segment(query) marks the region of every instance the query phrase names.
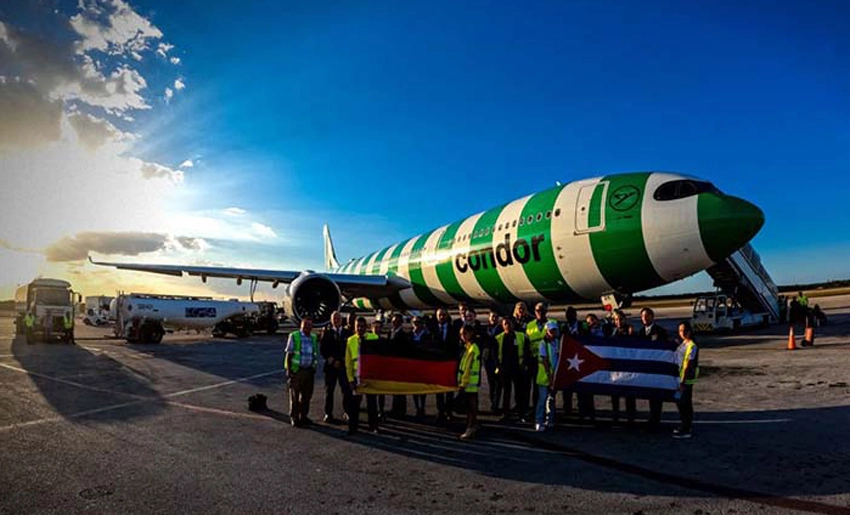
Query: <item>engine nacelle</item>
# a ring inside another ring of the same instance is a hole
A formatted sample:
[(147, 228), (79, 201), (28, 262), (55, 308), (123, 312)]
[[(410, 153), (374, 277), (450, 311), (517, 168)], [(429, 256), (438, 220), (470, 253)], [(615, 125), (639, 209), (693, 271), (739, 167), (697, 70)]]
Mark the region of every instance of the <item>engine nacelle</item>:
[(341, 293), (337, 284), (325, 275), (307, 271), (303, 273), (288, 286), (284, 306), (289, 315), (298, 322), (305, 316), (309, 316), (313, 321), (314, 326), (322, 326), (329, 323), (331, 314), (341, 307)]

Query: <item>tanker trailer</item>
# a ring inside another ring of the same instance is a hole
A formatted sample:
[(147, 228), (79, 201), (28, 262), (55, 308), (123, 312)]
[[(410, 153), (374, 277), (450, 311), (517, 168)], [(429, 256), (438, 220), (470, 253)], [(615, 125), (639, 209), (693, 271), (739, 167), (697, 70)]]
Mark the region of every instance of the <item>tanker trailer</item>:
[(197, 297), (162, 295), (132, 293), (119, 295), (116, 301), (116, 315), (115, 335), (132, 343), (139, 342), (160, 343), (166, 331), (190, 329), (201, 330), (212, 329), (214, 336), (222, 336), (227, 332), (232, 332), (241, 337), (249, 335), (253, 318), (258, 312), (257, 304), (235, 300), (214, 300), (208, 297)]

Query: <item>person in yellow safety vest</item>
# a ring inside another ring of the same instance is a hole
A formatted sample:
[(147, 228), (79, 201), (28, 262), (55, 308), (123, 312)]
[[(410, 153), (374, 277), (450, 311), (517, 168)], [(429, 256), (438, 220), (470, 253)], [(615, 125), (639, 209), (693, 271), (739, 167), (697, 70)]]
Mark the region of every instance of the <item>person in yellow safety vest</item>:
[(536, 406), (535, 431), (542, 432), (555, 425), (555, 393), (554, 389), (555, 369), (558, 362), (559, 348), (559, 329), (556, 321), (546, 322), (544, 339), (539, 342), (538, 357), (538, 372), (536, 378), (536, 384), (539, 391), (538, 402)]
[(511, 421), (511, 399), (512, 387), (514, 394), (514, 406), (518, 412), (521, 420), (524, 420), (528, 399), (528, 395), (525, 390), (524, 377), (522, 370), (523, 364), (530, 356), (525, 333), (514, 331), (514, 318), (507, 317), (501, 320), (503, 332), (496, 336), (497, 358), (495, 373), (501, 383), (503, 395), (502, 416), (500, 421), (505, 422)]
[(539, 389), (534, 387), (539, 368), (538, 364), (539, 348), (540, 343), (543, 339), (546, 331), (545, 327), (548, 322), (553, 322), (557, 324), (556, 320), (547, 317), (548, 310), (546, 304), (542, 302), (538, 302), (534, 309), (535, 319), (529, 322), (525, 326), (525, 332), (528, 339), (529, 347), (531, 354), (531, 359), (526, 367), (527, 373), (526, 380), (527, 388), (532, 391), (532, 406), (536, 407), (539, 400)]
[(25, 337), (28, 344), (33, 344), (34, 335), (35, 317), (32, 313), (28, 311), (24, 317), (23, 321), (25, 330)]
[(319, 348), (317, 335), (312, 334), (312, 319), (308, 317), (302, 317), (299, 331), (290, 333), (285, 350), (285, 366), (287, 373), (287, 384), (289, 388), (290, 406), (290, 419), (293, 427), (301, 427), (313, 423), (308, 417), (309, 409), (314, 387), (315, 371), (318, 364)]
[(466, 348), (459, 363), (458, 376), (458, 383), (460, 394), (465, 397), (467, 412), (467, 423), (465, 432), (459, 436), (460, 440), (470, 440), (474, 438), (479, 428), (477, 417), (478, 407), (478, 392), (480, 384), (481, 361), (480, 350), (475, 340), (475, 331), (472, 325), (464, 325), (460, 330), (460, 338)]
[(799, 292), (798, 293), (798, 302), (803, 308), (807, 308), (808, 306), (808, 297), (804, 295), (805, 294), (801, 291)]
[(699, 375), (699, 350), (693, 339), (692, 327), (688, 321), (683, 321), (677, 329), (682, 342), (677, 349), (677, 357), (679, 364), (679, 384), (677, 404), (681, 420), (680, 426), (674, 430), (673, 437), (679, 439), (686, 439), (692, 437), (693, 407), (692, 399), (693, 387)]
[[(348, 338), (346, 346), (345, 359), (346, 374), (350, 387), (345, 393), (347, 398), (344, 402), (345, 409), (348, 416), (348, 435), (353, 435), (357, 433), (359, 428), (359, 413), (363, 395), (356, 392), (361, 383), (360, 379), (360, 349), (363, 342), (380, 339), (377, 334), (367, 332), (367, 320), (363, 317), (357, 317), (355, 323), (355, 334)], [(367, 394), (367, 409), (369, 429), (374, 433), (378, 433), (377, 394)]]
[(65, 313), (63, 320), (63, 331), (64, 329), (63, 337), (64, 341), (68, 344), (74, 344), (74, 319), (72, 313)]

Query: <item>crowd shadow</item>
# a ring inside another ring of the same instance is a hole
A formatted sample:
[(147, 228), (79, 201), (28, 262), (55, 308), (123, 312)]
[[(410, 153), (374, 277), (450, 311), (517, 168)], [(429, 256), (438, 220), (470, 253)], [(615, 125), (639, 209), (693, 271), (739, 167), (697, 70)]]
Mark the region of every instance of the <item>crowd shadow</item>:
[[(11, 350), (18, 367), (25, 370), (43, 398), (58, 415), (73, 420), (128, 420), (153, 416), (163, 408), (162, 396), (151, 386), (151, 378), (141, 371), (113, 359), (104, 353), (90, 351), (79, 346), (56, 343), (27, 344), (24, 337), (14, 337), (11, 346)], [(110, 409), (110, 407), (127, 403), (124, 407)]]
[[(363, 431), (354, 436), (346, 436), (345, 427), (317, 424), (296, 431), (310, 431), (355, 446), (428, 463), (467, 470), (489, 477), (528, 483), (648, 496), (680, 497), (684, 488), (693, 496), (738, 498), (793, 509), (832, 509), (813, 500), (811, 504), (787, 498), (791, 496), (824, 496), (850, 493), (850, 449), (833, 443), (841, 440), (850, 420), (850, 406), (784, 410), (698, 413), (694, 440), (676, 441), (670, 435), (676, 415), (666, 412), (662, 432), (649, 434), (641, 425), (632, 431), (608, 424), (580, 425), (571, 421), (545, 433), (536, 433), (527, 426), (511, 425), (487, 420), (474, 442), (459, 441), (458, 436), (463, 430), (463, 422), (456, 422), (446, 427), (434, 425), (433, 419), (420, 420), (410, 417), (389, 420), (381, 426), (379, 435)], [(289, 423), (289, 415), (266, 409), (263, 414), (282, 423)]]

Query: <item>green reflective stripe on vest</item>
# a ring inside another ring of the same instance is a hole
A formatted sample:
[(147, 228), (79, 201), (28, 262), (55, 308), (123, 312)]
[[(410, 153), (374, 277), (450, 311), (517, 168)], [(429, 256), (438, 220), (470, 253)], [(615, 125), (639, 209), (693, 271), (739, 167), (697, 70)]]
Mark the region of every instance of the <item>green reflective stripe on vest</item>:
[(74, 321), (72, 317), (63, 317), (63, 323), (64, 329), (72, 329), (74, 325)]
[(24, 318), (24, 323), (27, 328), (33, 328), (35, 323), (35, 317), (32, 317), (34, 316), (27, 314)]
[[(520, 366), (522, 363), (526, 341), (526, 337), (524, 333), (514, 332), (515, 337), (514, 344), (518, 346), (518, 359)], [(506, 333), (505, 332), (497, 334), (496, 338), (498, 346), (498, 362), (501, 364), (503, 360), (503, 341)]]
[[(548, 386), (550, 382), (550, 378), (545, 369), (543, 362), (543, 357), (539, 355), (539, 346), (538, 348), (538, 368), (536, 380), (536, 385)], [(552, 357), (555, 353), (557, 342), (544, 342), (547, 347), (547, 352), (550, 363), (550, 367), (553, 371), (556, 364), (552, 362)]]
[(532, 354), (535, 358), (539, 357), (539, 344), (544, 338), (546, 331), (545, 327), (546, 323), (551, 322), (558, 323), (552, 318), (546, 320), (542, 328), (539, 328), (536, 319), (528, 323), (525, 328), (525, 333), (529, 340), (530, 349)]
[(480, 351), (477, 344), (473, 343), (467, 349), (461, 360), (458, 373), (458, 386), (464, 388), (466, 392), (474, 393), (478, 391), (480, 384)]
[[(292, 373), (297, 373), (300, 368), (301, 352), (302, 347), (301, 332), (292, 333), (294, 347), (291, 362), (291, 370), (288, 368), (286, 369)], [(318, 357), (318, 340), (316, 334), (311, 334), (313, 361), (313, 368), (316, 368)]]

